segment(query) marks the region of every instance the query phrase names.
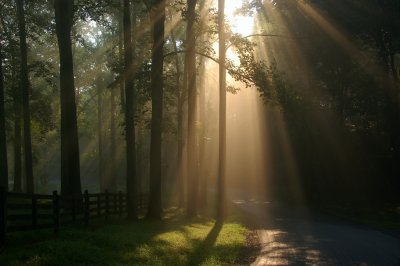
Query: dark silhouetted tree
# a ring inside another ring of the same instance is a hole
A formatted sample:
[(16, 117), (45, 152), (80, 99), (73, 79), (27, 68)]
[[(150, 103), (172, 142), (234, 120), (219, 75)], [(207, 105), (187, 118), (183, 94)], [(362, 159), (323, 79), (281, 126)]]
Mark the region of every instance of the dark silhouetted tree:
[(150, 13), (153, 39), (152, 53), (151, 80), (152, 115), (151, 122), (151, 136), (150, 159), (150, 186), (149, 203), (147, 217), (153, 219), (161, 219), (162, 211), (161, 188), (162, 173), (161, 172), (161, 160), (162, 130), (163, 108), (163, 74), (164, 54), (163, 50), (164, 44), (164, 36), (165, 28), (164, 24), (165, 20), (165, 0), (153, 0), (150, 7), (151, 9)]
[(124, 41), (124, 57), (125, 69), (124, 73), (125, 87), (125, 105), (126, 141), (127, 163), (127, 175), (128, 215), (128, 219), (136, 219), (137, 217), (136, 176), (136, 160), (135, 137), (134, 90), (133, 52), (131, 19), (130, 4), (129, 0), (124, 0), (123, 17)]
[(71, 31), (73, 20), (74, 0), (54, 0), (55, 11), (56, 31), (59, 50), (60, 62), (60, 92), (61, 114), (61, 193), (64, 195), (81, 195), (80, 167), (78, 135), (75, 90), (74, 80), (73, 59), (71, 45)]
[(7, 151), (6, 134), (5, 123), (5, 118), (4, 97), (4, 86), (2, 66), (2, 58), (1, 51), (2, 53), (1, 44), (0, 42), (0, 185), (3, 189), (8, 190), (8, 174)]
[(196, 39), (194, 25), (195, 25), (196, 15), (195, 11), (197, 0), (187, 0), (187, 27), (186, 34), (187, 50), (185, 63), (187, 64), (187, 75), (188, 97), (188, 144), (187, 148), (188, 158), (188, 190), (187, 211), (187, 215), (190, 217), (197, 215), (198, 209), (197, 211), (198, 203), (197, 205), (198, 193), (198, 159), (197, 136), (196, 124), (197, 116), (197, 97), (196, 74), (196, 60), (195, 41)]
[(27, 51), (25, 21), (24, 0), (17, 0), (17, 13), (19, 30), (20, 48), (21, 57), (20, 60), (20, 84), (22, 95), (23, 118), (24, 146), (25, 171), (26, 177), (27, 193), (34, 193), (33, 169), (32, 156), (31, 131), (31, 124), (30, 106), (29, 102), (30, 94), (28, 74)]
[(219, 93), (220, 97), (219, 102), (219, 163), (218, 167), (217, 202), (217, 223), (223, 223), (225, 216), (225, 197), (226, 161), (226, 70), (225, 66), (226, 56), (226, 42), (224, 22), (224, 18), (225, 0), (218, 0), (218, 23), (219, 45)]

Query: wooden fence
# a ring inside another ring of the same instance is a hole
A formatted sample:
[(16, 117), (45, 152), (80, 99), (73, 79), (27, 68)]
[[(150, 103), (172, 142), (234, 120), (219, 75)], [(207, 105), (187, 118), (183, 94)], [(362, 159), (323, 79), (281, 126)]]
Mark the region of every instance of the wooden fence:
[[(6, 192), (0, 188), (0, 242), (4, 242), (7, 232), (11, 232), (41, 229), (52, 229), (57, 233), (62, 226), (77, 224), (88, 226), (91, 220), (96, 218), (103, 217), (107, 220), (112, 215), (122, 217), (127, 212), (127, 198), (125, 194), (120, 193), (103, 193), (89, 194), (87, 190), (82, 195), (65, 197), (60, 195), (55, 191), (50, 195), (29, 194)], [(143, 194), (139, 198), (139, 211), (144, 209), (145, 201)]]

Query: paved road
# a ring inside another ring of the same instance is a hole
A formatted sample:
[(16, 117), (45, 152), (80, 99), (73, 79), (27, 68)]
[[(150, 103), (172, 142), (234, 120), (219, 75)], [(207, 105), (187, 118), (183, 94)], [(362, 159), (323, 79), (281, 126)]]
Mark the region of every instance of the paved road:
[(297, 207), (290, 207), (278, 204), (264, 203), (254, 203), (236, 201), (236, 204), (246, 212), (254, 221), (261, 244), (261, 252), (252, 265), (256, 266), (263, 265), (379, 265), (400, 265), (400, 239), (388, 234), (364, 227), (358, 226), (311, 212), (305, 208)]

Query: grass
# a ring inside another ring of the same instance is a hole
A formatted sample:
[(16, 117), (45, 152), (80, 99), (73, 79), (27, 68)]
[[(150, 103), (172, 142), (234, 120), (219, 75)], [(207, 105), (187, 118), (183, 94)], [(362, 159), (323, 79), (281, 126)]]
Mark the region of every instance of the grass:
[(245, 235), (247, 231), (239, 222), (229, 221), (222, 226), (215, 226), (214, 220), (197, 218), (189, 221), (184, 219), (182, 213), (175, 209), (167, 212), (167, 217), (162, 221), (154, 221), (122, 222), (101, 226), (91, 230), (68, 228), (61, 230), (57, 237), (50, 231), (41, 231), (9, 234), (9, 239), (6, 246), (0, 251), (0, 265), (119, 265), (224, 265), (234, 263), (240, 251), (245, 246)]
[(367, 206), (350, 206), (336, 205), (320, 207), (319, 209), (326, 213), (330, 214), (335, 216), (355, 223), (362, 224), (381, 230), (391, 232), (397, 235), (400, 235), (400, 205), (396, 204), (390, 205), (377, 207)]

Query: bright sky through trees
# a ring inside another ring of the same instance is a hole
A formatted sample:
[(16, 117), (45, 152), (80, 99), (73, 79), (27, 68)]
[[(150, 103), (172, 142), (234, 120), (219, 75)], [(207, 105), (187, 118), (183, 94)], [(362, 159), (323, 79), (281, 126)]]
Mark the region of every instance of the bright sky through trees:
[(254, 18), (249, 16), (244, 16), (240, 14), (236, 14), (236, 12), (242, 5), (243, 4), (241, 0), (238, 0), (234, 1), (226, 1), (225, 14), (226, 17), (233, 32), (245, 36), (249, 35), (253, 33), (254, 25)]

